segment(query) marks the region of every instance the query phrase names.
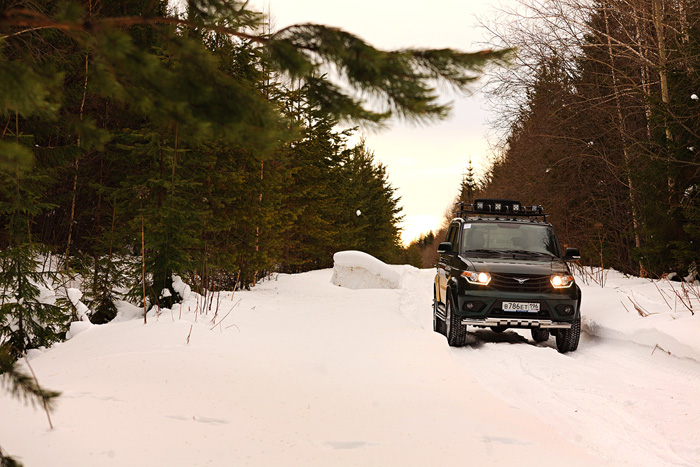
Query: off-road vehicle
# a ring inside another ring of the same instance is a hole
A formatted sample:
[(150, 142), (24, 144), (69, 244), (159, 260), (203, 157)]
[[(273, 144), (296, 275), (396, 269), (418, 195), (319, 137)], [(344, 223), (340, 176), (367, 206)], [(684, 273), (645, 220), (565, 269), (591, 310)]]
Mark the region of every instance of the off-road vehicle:
[(551, 332), (555, 337), (558, 350), (563, 353), (576, 350), (579, 342), (581, 319), (580, 310), (581, 292), (566, 262), (580, 259), (579, 250), (568, 247), (563, 254), (552, 225), (548, 223), (542, 206), (523, 206), (518, 200), (478, 199), (471, 205), (462, 204), (450, 224), (445, 241), (438, 246), (440, 255), (434, 287), (433, 325), (435, 331), (445, 335), (450, 346), (463, 346), (467, 340), (467, 327), (488, 328), (498, 333), (510, 328), (530, 328), (533, 341), (543, 342), (549, 339)]

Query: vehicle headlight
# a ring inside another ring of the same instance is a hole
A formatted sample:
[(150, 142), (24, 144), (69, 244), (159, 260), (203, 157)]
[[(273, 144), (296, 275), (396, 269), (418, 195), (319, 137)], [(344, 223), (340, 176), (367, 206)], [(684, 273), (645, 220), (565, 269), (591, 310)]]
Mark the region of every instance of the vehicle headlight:
[(490, 273), (485, 272), (464, 271), (462, 274), (467, 280), (470, 283), (480, 285), (488, 285), (491, 279)]
[(551, 276), (550, 281), (554, 288), (567, 288), (571, 286), (574, 282), (574, 277), (570, 275), (564, 275), (558, 274), (560, 275), (555, 275)]

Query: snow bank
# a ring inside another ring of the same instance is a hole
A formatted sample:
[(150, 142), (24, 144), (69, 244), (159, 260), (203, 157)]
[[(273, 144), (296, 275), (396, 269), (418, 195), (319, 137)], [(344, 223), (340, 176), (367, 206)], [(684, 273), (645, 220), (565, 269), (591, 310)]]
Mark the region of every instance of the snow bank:
[(394, 269), (388, 265), (372, 256), (363, 252), (357, 251), (342, 251), (334, 254), (334, 262), (333, 275), (330, 282), (335, 285), (352, 289), (396, 289), (401, 288), (401, 275)]
[(689, 358), (700, 361), (700, 301), (698, 296), (700, 284), (686, 284), (674, 283), (667, 280), (653, 280), (627, 276), (615, 271), (608, 271), (604, 288), (593, 283), (583, 284), (579, 281), (583, 294), (582, 310), (583, 330), (589, 334), (601, 337), (629, 341), (655, 349), (660, 349), (678, 357)]

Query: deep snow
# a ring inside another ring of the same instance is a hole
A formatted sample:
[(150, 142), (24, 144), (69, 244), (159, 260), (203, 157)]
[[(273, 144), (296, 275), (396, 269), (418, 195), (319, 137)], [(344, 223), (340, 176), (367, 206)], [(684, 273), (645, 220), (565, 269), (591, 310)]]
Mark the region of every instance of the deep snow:
[[(6, 396), (0, 398), (0, 446), (30, 467), (50, 465), (100, 466), (147, 465), (456, 465), (700, 465), (700, 316), (691, 314), (673, 293), (680, 285), (630, 278), (608, 271), (604, 287), (583, 284), (584, 336), (577, 352), (561, 355), (552, 341), (535, 345), (527, 333), (478, 331), (475, 344), (461, 349), (449, 349), (443, 336), (432, 332), (431, 304), (433, 271), (401, 266), (383, 266), (373, 272), (389, 270), (400, 278), (400, 289), (377, 289), (365, 278), (357, 290), (331, 284), (332, 270), (278, 276), (247, 291), (221, 293), (218, 313), (200, 313), (201, 298), (189, 291), (183, 304), (151, 315), (146, 326), (137, 308), (124, 305), (116, 321), (99, 327), (79, 322), (71, 340), (31, 355), (31, 364), (43, 386), (63, 392), (53, 417), (55, 430), (49, 430), (45, 415)], [(352, 253), (336, 273), (341, 284), (355, 281)], [(357, 266), (374, 264), (356, 254)], [(687, 294), (695, 310), (700, 305), (692, 293)]]

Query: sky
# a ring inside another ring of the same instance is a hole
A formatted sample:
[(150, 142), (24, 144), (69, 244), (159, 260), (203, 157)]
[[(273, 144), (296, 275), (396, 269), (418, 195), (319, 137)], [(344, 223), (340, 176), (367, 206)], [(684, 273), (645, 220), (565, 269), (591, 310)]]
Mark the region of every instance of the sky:
[[(386, 166), (390, 182), (400, 197), (404, 216), (402, 239), (405, 244), (422, 233), (438, 229), (446, 211), (451, 205), (458, 192), (462, 176), (470, 157), (479, 177), (487, 170), (490, 144), (487, 139), (489, 114), (482, 93), (476, 92), (469, 96), (459, 95), (446, 91), (443, 97), (453, 102), (454, 110), (446, 121), (420, 126), (396, 120), (391, 122), (389, 128), (378, 132), (359, 131), (355, 138), (365, 138), (367, 147), (374, 152), (375, 159)], [(356, 0), (350, 3), (321, 0), (256, 0), (250, 3), (259, 9), (271, 12), (273, 31), (298, 23), (318, 23), (343, 29), (360, 37), (376, 47), (384, 49), (394, 49), (410, 47), (431, 48), (450, 48), (471, 52), (484, 49), (487, 35), (478, 25), (478, 18), (488, 16), (497, 6), (496, 0), (443, 0), (433, 3), (401, 0)]]

